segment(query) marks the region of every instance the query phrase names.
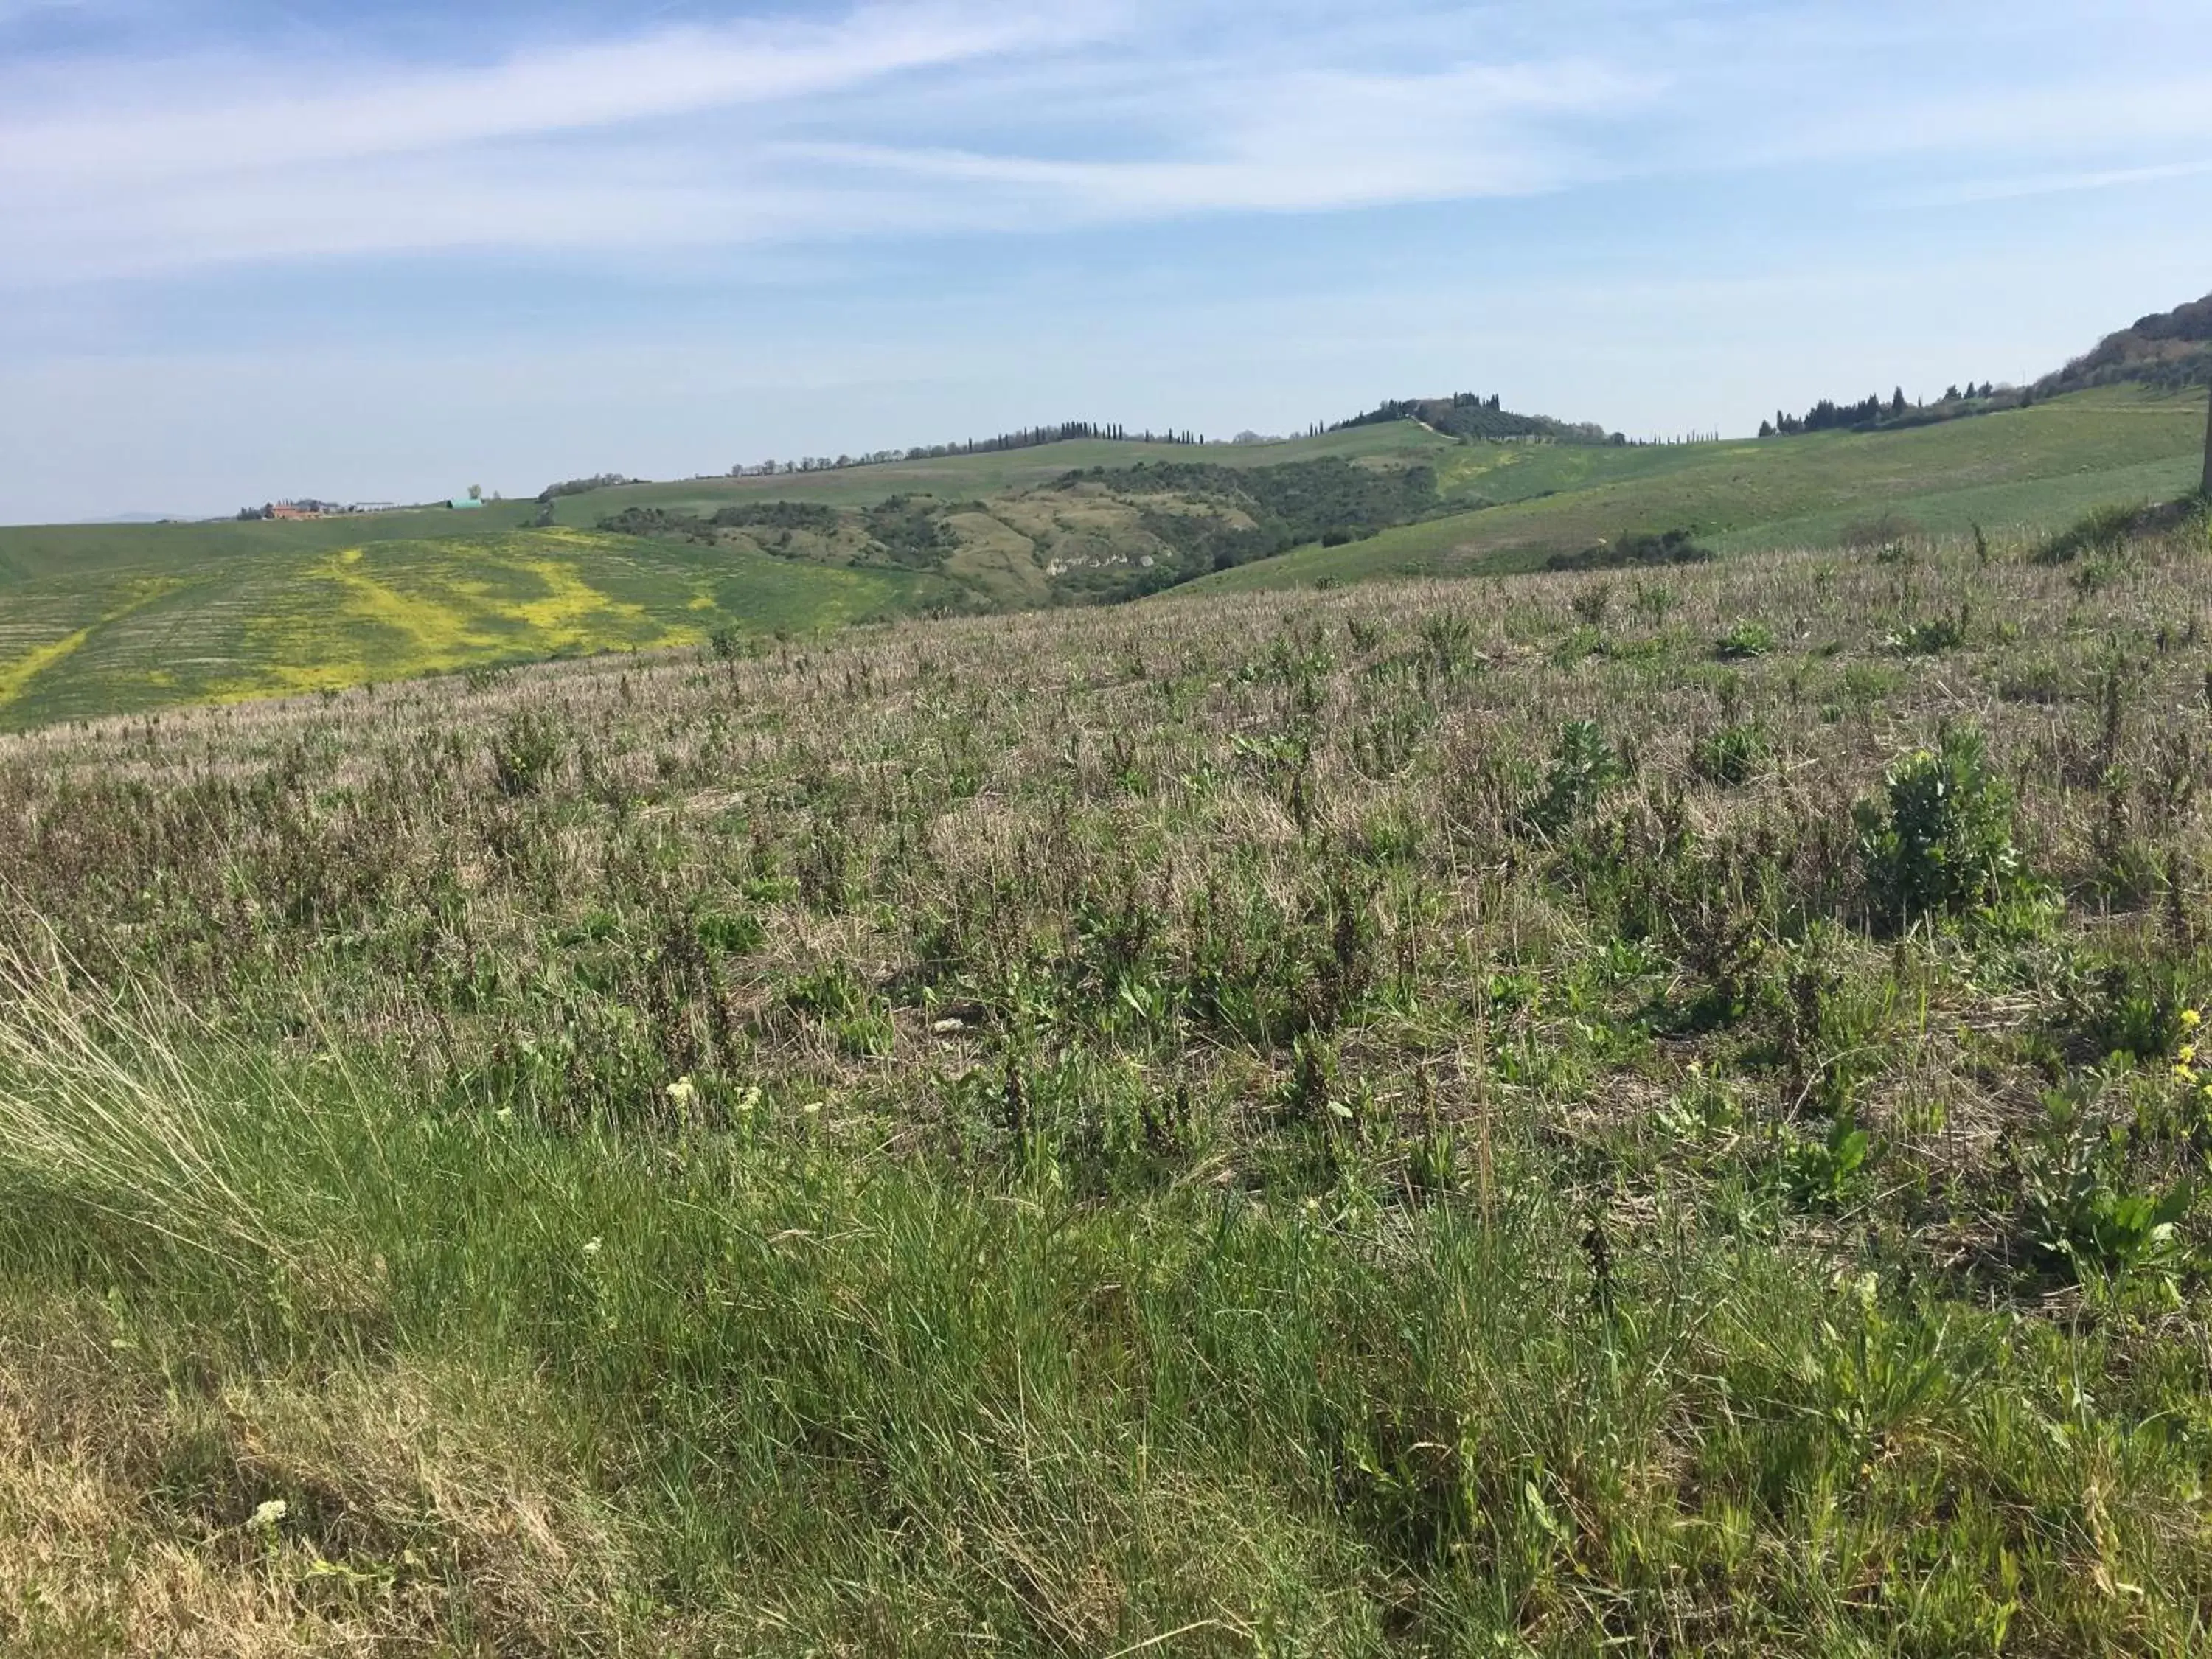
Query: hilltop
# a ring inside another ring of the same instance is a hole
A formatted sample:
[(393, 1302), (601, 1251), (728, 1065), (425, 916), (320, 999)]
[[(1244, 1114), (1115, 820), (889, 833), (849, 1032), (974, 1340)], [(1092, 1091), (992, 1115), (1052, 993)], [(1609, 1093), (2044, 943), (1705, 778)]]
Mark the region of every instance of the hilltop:
[(1353, 547), (1304, 547), (1284, 556), (1200, 580), (1194, 591), (1297, 586), (1396, 577), (1496, 574), (1540, 568), (1549, 558), (1632, 535), (1688, 531), (1723, 553), (1810, 546), (1867, 552), (1894, 542), (1984, 533), (2027, 534), (2054, 530), (2100, 504), (2170, 500), (2190, 492), (2200, 477), (2206, 412), (2199, 397), (2115, 386), (1975, 419), (1875, 433), (1828, 432), (1780, 441), (1740, 441), (1656, 448), (1478, 447), (1438, 463), (1445, 499), (1462, 489), (1489, 496), (1487, 503), (1389, 530)]
[(2166, 392), (2212, 384), (2212, 295), (2166, 312), (2141, 318), (2130, 327), (2109, 335), (2093, 350), (2026, 386), (1968, 380), (1963, 387), (1954, 383), (1932, 401), (1908, 399), (1902, 387), (1854, 402), (1822, 398), (1801, 416), (1779, 410), (1759, 429), (1762, 440), (1834, 430), (1868, 432), (1920, 426), (2026, 408), (2039, 399), (2103, 386), (2130, 385)]
[(1438, 434), (1462, 439), (1498, 441), (1522, 439), (1542, 439), (1576, 443), (1623, 443), (1623, 435), (1591, 422), (1572, 423), (1547, 416), (1522, 414), (1504, 409), (1502, 396), (1461, 392), (1449, 397), (1388, 400), (1374, 410), (1340, 423), (1331, 430), (1346, 430), (1364, 426), (1412, 420)]
[(2097, 347), (2037, 383), (2037, 392), (2047, 395), (2098, 386), (2127, 383), (2167, 388), (2197, 386), (2212, 383), (2212, 295), (2166, 312), (2142, 317), (2128, 328), (2107, 336)]

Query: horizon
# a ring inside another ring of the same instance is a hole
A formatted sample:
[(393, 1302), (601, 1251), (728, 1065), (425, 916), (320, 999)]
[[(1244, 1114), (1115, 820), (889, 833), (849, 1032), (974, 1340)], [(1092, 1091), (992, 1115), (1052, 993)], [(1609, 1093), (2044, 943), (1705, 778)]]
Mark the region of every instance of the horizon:
[(1893, 3), (1821, 18), (1773, 3), (1584, 0), (1544, 13), (1394, 0), (1356, 13), (1288, 0), (1256, 31), (1245, 8), (1111, 0), (1068, 6), (907, 3), (804, 8), (499, 2), (460, 31), (421, 3), (0, 0), (0, 210), (40, 231), (2, 251), (0, 522), (83, 522), (144, 512), (204, 519), (281, 498), (432, 500), (476, 483), (510, 497), (603, 471), (673, 479), (761, 461), (958, 441), (1071, 416), (1209, 433), (1297, 432), (1394, 398), (1478, 388), (1518, 409), (1647, 436), (1706, 429), (1746, 438), (1774, 407), (1972, 380), (2031, 381), (2126, 324), (2212, 287), (2212, 51), (2172, 5), (1962, 4), (1935, 18)]

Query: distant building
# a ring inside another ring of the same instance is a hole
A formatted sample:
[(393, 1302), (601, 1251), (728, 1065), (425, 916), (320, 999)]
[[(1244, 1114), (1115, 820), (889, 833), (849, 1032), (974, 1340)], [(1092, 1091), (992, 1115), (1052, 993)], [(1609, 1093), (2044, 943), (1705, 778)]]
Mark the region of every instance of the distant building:
[(338, 514), (343, 510), (337, 504), (312, 499), (303, 499), (275, 503), (268, 507), (264, 516), (271, 520), (295, 520), (314, 519)]
[(453, 510), (460, 511), (479, 510), (484, 507), (484, 501), (478, 498), (463, 495), (452, 498), (447, 505)]

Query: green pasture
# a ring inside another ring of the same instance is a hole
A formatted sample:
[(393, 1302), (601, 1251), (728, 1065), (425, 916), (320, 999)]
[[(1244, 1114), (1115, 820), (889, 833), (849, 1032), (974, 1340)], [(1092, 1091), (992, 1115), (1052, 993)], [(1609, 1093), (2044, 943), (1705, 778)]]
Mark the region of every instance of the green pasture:
[(707, 515), (720, 507), (742, 502), (788, 501), (845, 507), (865, 507), (900, 495), (926, 495), (945, 500), (968, 500), (1051, 482), (1072, 471), (1167, 463), (1256, 467), (1334, 457), (1350, 459), (1449, 451), (1456, 442), (1409, 421), (1266, 444), (1170, 445), (1100, 440), (1078, 441), (1023, 449), (764, 477), (714, 477), (625, 486), (560, 498), (555, 506), (557, 522), (588, 527), (625, 508), (647, 507)]
[(181, 568), (258, 556), (307, 553), (375, 542), (430, 540), (523, 527), (538, 511), (534, 501), (489, 502), (478, 512), (463, 514), (439, 508), (296, 521), (179, 521), (153, 524), (0, 526), (0, 595), (24, 582), (49, 578), (80, 578), (112, 571), (146, 570), (173, 574)]
[(696, 550), (586, 532), (506, 530), (436, 539), (371, 541), (327, 548), (283, 547), (156, 574), (138, 567), (75, 578), (52, 576), (7, 588), (0, 623), (0, 726), (15, 727), (183, 704), (313, 692), (509, 662), (695, 645), (725, 626), (750, 633), (805, 632), (910, 608), (926, 601), (927, 581), (895, 572), (848, 572), (784, 562), (738, 550)]
[(1307, 548), (1206, 578), (1177, 592), (1255, 590), (1385, 576), (1434, 575), (1532, 568), (1550, 552), (1578, 550), (1630, 532), (1686, 528), (1723, 551), (1833, 544), (1892, 528), (1938, 534), (1963, 532), (1977, 523), (1993, 532), (2043, 532), (2102, 502), (2172, 498), (2194, 485), (2201, 462), (2204, 416), (2202, 399), (2115, 388), (2073, 396), (2018, 411), (1890, 433), (1832, 434), (1645, 450), (1526, 448), (1481, 477), (1523, 481), (1514, 500), (1494, 483), (1468, 486), (1445, 464), (1446, 487), (1486, 493), (1502, 504), (1387, 531), (1365, 541), (1333, 549)]

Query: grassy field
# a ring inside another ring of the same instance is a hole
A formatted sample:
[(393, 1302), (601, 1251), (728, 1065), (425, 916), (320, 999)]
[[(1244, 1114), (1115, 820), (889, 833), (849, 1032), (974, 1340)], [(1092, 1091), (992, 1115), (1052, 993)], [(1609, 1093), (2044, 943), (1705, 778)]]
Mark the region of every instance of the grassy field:
[(0, 592), (40, 580), (82, 578), (123, 571), (149, 571), (173, 574), (180, 568), (247, 559), (302, 556), (389, 540), (434, 540), (524, 527), (536, 513), (534, 502), (499, 502), (464, 515), (444, 509), (371, 514), (311, 520), (168, 522), (157, 524), (0, 526)]
[[(740, 657), (690, 648), (32, 732), (0, 744), (0, 1649), (10, 1654), (2070, 1655), (2203, 1651), (2212, 1602), (2212, 1067), (2198, 1049), (2212, 985), (2212, 671), (2203, 519), (2046, 560), (2023, 538), (1743, 557), (1639, 577), (1504, 576), (868, 627)], [(565, 600), (478, 576), (496, 611)]]
[(754, 501), (794, 501), (841, 507), (864, 507), (899, 495), (925, 495), (949, 501), (969, 500), (1046, 483), (1072, 471), (1194, 462), (1249, 468), (1330, 457), (1347, 459), (1435, 454), (1455, 448), (1454, 441), (1407, 421), (1267, 444), (1173, 445), (1113, 441), (1079, 441), (1001, 452), (765, 477), (715, 477), (620, 487), (561, 498), (555, 506), (561, 523), (590, 526), (609, 514), (639, 506), (707, 514), (724, 506)]
[(358, 542), (328, 537), (203, 563), (126, 568), (94, 580), (54, 575), (0, 590), (0, 726), (17, 726), (204, 702), (324, 691), (416, 676), (558, 656), (659, 649), (702, 642), (724, 627), (764, 640), (778, 630), (808, 633), (926, 604), (928, 580), (898, 572), (848, 572), (793, 563), (740, 550), (705, 551), (590, 532), (526, 530)]
[(1107, 603), (1174, 585), (1180, 594), (1524, 568), (1632, 531), (1686, 529), (1724, 553), (1965, 533), (1974, 524), (2002, 535), (2050, 529), (2106, 501), (2169, 498), (2194, 483), (2203, 420), (2197, 401), (2111, 388), (2017, 411), (1894, 433), (1650, 448), (1454, 441), (1407, 422), (1273, 445), (1187, 447), (1086, 442), (800, 477), (633, 486), (559, 499), (553, 526), (539, 528), (535, 502), (328, 521), (0, 529), (0, 729), (216, 701), (309, 692), (562, 654), (654, 649), (732, 635), (815, 635), (863, 618)]
[(2048, 402), (2021, 410), (1892, 433), (1845, 434), (1625, 452), (1541, 447), (1504, 453), (1505, 477), (1522, 471), (1518, 490), (1493, 483), (1497, 472), (1465, 485), (1502, 505), (1395, 529), (1353, 546), (1304, 550), (1208, 578), (1192, 591), (1243, 591), (1386, 577), (1534, 568), (1550, 553), (1577, 550), (1626, 532), (1690, 529), (1714, 548), (1734, 551), (1887, 539), (1899, 533), (1964, 534), (1975, 524), (2002, 534), (2052, 529), (2106, 501), (2169, 500), (2192, 489), (2200, 476), (2205, 420), (2202, 397), (2112, 388)]
[(1056, 479), (1071, 470), (1153, 459), (1250, 466), (1328, 456), (1409, 455), (1445, 442), (1409, 424), (1274, 446), (1182, 446), (1089, 443), (776, 480), (723, 480), (629, 488), (561, 499), (554, 528), (538, 529), (535, 501), (497, 502), (464, 516), (443, 509), (319, 520), (0, 527), (0, 729), (216, 701), (319, 690), (524, 659), (694, 643), (724, 628), (743, 634), (816, 633), (860, 619), (982, 605), (1030, 605), (1054, 597), (1030, 541), (988, 520), (940, 571), (837, 568), (769, 556), (740, 537), (712, 547), (597, 532), (604, 517), (640, 505), (708, 513), (738, 501), (771, 499), (864, 507), (919, 488), (951, 503)]

